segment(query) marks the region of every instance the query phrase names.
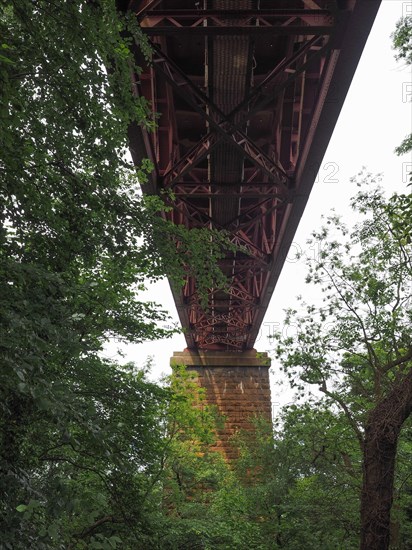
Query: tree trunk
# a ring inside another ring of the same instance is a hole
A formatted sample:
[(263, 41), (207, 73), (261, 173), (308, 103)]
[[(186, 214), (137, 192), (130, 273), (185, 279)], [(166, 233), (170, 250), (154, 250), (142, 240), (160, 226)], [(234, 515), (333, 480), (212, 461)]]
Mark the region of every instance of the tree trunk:
[(412, 369), (370, 413), (366, 426), (363, 453), (363, 483), (361, 499), (361, 550), (388, 550), (390, 542), (390, 514), (393, 498), (393, 490), (397, 445), (400, 432), (404, 422), (412, 412)]

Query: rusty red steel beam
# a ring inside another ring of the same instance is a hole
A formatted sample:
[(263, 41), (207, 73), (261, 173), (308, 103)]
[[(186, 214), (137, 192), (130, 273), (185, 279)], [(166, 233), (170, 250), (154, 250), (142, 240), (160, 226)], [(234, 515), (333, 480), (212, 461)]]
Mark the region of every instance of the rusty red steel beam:
[[(370, 27), (377, 9), (367, 0), (348, 0), (330, 10), (232, 10), (228, 13), (221, 10), (171, 10), (161, 8), (166, 4), (157, 0), (130, 2), (129, 7), (136, 7), (144, 32), (158, 36), (164, 49), (172, 45), (175, 37), (193, 34), (205, 38), (204, 45), (211, 44), (215, 36), (229, 34), (247, 34), (254, 42), (261, 35), (300, 37), (295, 43), (306, 37), (297, 51), (285, 47), (284, 59), (268, 73), (255, 75), (255, 83), (246, 93), (245, 98), (225, 116), (193, 81), (173, 67), (173, 60), (158, 56), (156, 72), (161, 84), (167, 81), (176, 98), (179, 94), (192, 111), (202, 117), (210, 131), (184, 156), (170, 165), (162, 161), (158, 168), (159, 181), (174, 192), (176, 201), (174, 217), (189, 226), (218, 226), (210, 213), (227, 198), (238, 199), (238, 215), (230, 220), (219, 217), (223, 225), (230, 224), (232, 242), (242, 245), (244, 252), (231, 253), (220, 263), (231, 282), (228, 292), (211, 293), (209, 300), (210, 313), (200, 314), (195, 281), (189, 277), (183, 293), (173, 293), (182, 322), (188, 330), (187, 339), (189, 347), (208, 348), (227, 347), (239, 350), (252, 347), (254, 340), (295, 229), (315, 176), (310, 167), (315, 162), (320, 162), (359, 56), (367, 35), (363, 21)], [(245, 133), (246, 125), (259, 110), (272, 110), (281, 108), (283, 126), (279, 135), (282, 145), (271, 157)], [(204, 181), (208, 176), (205, 166), (218, 157), (209, 155), (223, 143), (231, 143), (247, 162), (241, 181), (227, 185), (223, 182)], [(326, 102), (333, 100), (330, 87), (332, 79), (342, 85), (342, 98), (338, 98), (336, 107)], [(285, 90), (293, 91), (287, 98), (294, 102), (291, 108), (286, 101), (278, 105)], [(169, 150), (162, 158), (174, 158), (170, 146), (163, 139), (163, 146)], [(303, 112), (305, 119), (305, 134), (301, 133), (300, 121)], [(178, 147), (183, 132), (175, 136), (174, 146)], [(347, 21), (351, 22), (350, 31), (345, 30)], [(163, 90), (157, 99), (165, 101)], [(252, 256), (246, 259), (246, 251)]]
[(249, 269), (257, 269), (265, 271), (269, 270), (269, 263), (262, 261), (258, 262), (256, 259), (252, 259), (248, 257), (239, 257), (239, 253), (237, 251), (235, 256), (231, 258), (226, 257), (219, 260), (219, 265), (221, 265), (226, 269), (236, 261), (238, 268), (246, 270)]
[(196, 327), (190, 330), (195, 339), (199, 338), (200, 339), (208, 338), (210, 336), (226, 338), (231, 338), (240, 340), (244, 340), (250, 330), (246, 329), (242, 330), (236, 330), (234, 327), (229, 330), (225, 331), (224, 327), (214, 326), (207, 329), (203, 329), (199, 330)]
[[(236, 126), (241, 125), (257, 112), (264, 109), (267, 105), (273, 102), (275, 95), (277, 95), (295, 81), (297, 76), (304, 72), (314, 61), (322, 56), (326, 57), (332, 47), (329, 40), (322, 44), (324, 36), (314, 36), (306, 41), (298, 50), (288, 57), (286, 57), (266, 75), (261, 83), (253, 87), (249, 95), (230, 112), (228, 117), (233, 120), (239, 112), (246, 112), (246, 120), (242, 119)], [(281, 84), (277, 84), (275, 90), (270, 90), (271, 83), (283, 73), (287, 73), (290, 72), (290, 76), (286, 79)], [(308, 58), (296, 69), (292, 69), (291, 65), (296, 63), (306, 56), (312, 50), (312, 55)]]
[[(208, 156), (220, 143), (222, 139), (229, 143), (235, 145), (240, 152), (260, 169), (263, 173), (277, 182), (278, 188), (284, 190), (283, 197), (287, 196), (289, 191), (285, 183), (289, 178), (285, 172), (277, 165), (255, 144), (250, 139), (247, 135), (240, 131), (237, 131), (233, 133), (225, 132), (223, 137), (211, 132), (205, 136), (184, 156), (163, 176), (162, 183), (165, 188), (172, 188), (182, 177), (188, 173)], [(281, 173), (281, 179), (277, 179)]]
[[(212, 304), (216, 294), (223, 294), (241, 301), (247, 304), (258, 304), (258, 297), (249, 292), (245, 289), (234, 286), (235, 282), (229, 285), (227, 289), (223, 290), (211, 290), (208, 299)], [(199, 296), (196, 290), (192, 295), (186, 296), (187, 304), (193, 304), (199, 302)], [(215, 298), (219, 301), (222, 301), (222, 298)]]
[[(244, 123), (244, 120), (239, 124), (234, 125), (233, 120), (235, 115), (240, 109), (249, 111), (251, 102), (262, 95), (271, 82), (283, 72), (290, 70), (290, 65), (297, 62), (309, 50), (316, 47), (318, 52), (317, 44), (319, 41), (319, 37), (313, 37), (302, 45), (299, 50), (289, 57), (284, 59), (271, 71), (267, 74), (262, 82), (251, 91), (244, 101), (227, 115), (222, 112), (199, 88), (157, 45), (151, 43), (153, 50), (152, 62), (155, 69), (161, 67), (162, 73), (177, 92), (193, 106), (195, 110), (205, 117), (211, 123), (222, 122), (228, 125), (228, 131), (232, 131)], [(215, 115), (211, 116), (205, 110), (210, 109)], [(182, 89), (186, 90), (183, 96)], [(260, 110), (260, 103), (258, 107)]]
[[(242, 293), (242, 291), (238, 289), (239, 290), (239, 294), (243, 294), (244, 297), (239, 295), (231, 288), (231, 292), (227, 291), (224, 297), (216, 297), (210, 298), (210, 302), (208, 307), (212, 308), (216, 308), (241, 307), (251, 307), (253, 306), (256, 310), (258, 307), (258, 298), (247, 293)], [(186, 309), (190, 310), (190, 306), (192, 306), (200, 302), (199, 296), (196, 293), (190, 297), (184, 297), (186, 306)]]
[[(280, 201), (275, 201), (271, 195), (267, 197), (260, 197), (260, 201), (252, 205), (247, 206), (245, 210), (240, 212), (233, 218), (227, 221), (223, 226), (225, 228), (236, 228), (240, 226), (241, 220), (246, 220), (246, 224), (250, 223), (254, 223), (254, 220), (248, 219), (246, 218), (253, 214), (254, 218), (259, 218), (263, 216), (270, 215), (273, 210), (283, 208), (284, 203)], [(268, 203), (272, 203), (272, 206), (268, 207)], [(259, 213), (255, 212), (260, 209)]]
[[(295, 52), (281, 61), (267, 74), (259, 85), (253, 87), (248, 96), (227, 115), (221, 112), (214, 104), (168, 56), (154, 43), (150, 42), (153, 49), (152, 61), (154, 68), (159, 67), (163, 64), (162, 73), (181, 96), (183, 88), (191, 93), (184, 94), (183, 98), (190, 101), (193, 107), (201, 114), (208, 117), (207, 109), (212, 108), (218, 120), (229, 122), (232, 131), (242, 126), (254, 113), (265, 105), (264, 100), (274, 100), (272, 91), (269, 98), (266, 91), (273, 81), (283, 73), (288, 71), (292, 73), (285, 85), (288, 86), (295, 78), (299, 74), (304, 71), (313, 60), (328, 50), (328, 44), (320, 45), (324, 36), (314, 36), (303, 43), (301, 47)], [(315, 50), (313, 56), (301, 67), (297, 70), (293, 70), (291, 66), (304, 56), (311, 50)], [(248, 118), (234, 124), (233, 121), (239, 111), (247, 111)], [(207, 119), (209, 123), (217, 122), (211, 117)], [(276, 88), (276, 92), (281, 91)], [(192, 103), (193, 99), (197, 103)], [(257, 105), (253, 105), (258, 101)]]
[(276, 183), (264, 181), (254, 181), (251, 183), (244, 181), (237, 183), (217, 182), (219, 181), (203, 182), (179, 181), (174, 184), (173, 193), (174, 196), (186, 195), (194, 197), (202, 197), (206, 195), (215, 196), (225, 196), (233, 193), (235, 197), (238, 193), (247, 198), (255, 198), (267, 195), (276, 196), (280, 199), (282, 195), (277, 193), (278, 188)]
[(130, 0), (127, 6), (127, 9), (136, 15), (137, 18), (143, 17), (145, 13), (151, 10), (160, 4), (161, 4), (162, 0)]
[[(232, 298), (227, 302), (228, 306), (235, 304), (237, 308), (241, 309), (245, 307), (245, 303), (244, 296), (241, 297), (244, 299), (239, 301), (240, 296), (238, 294), (236, 302), (237, 303), (233, 302), (233, 297), (238, 293), (231, 291)], [(225, 337), (224, 332), (213, 336), (213, 341), (215, 344), (219, 342), (222, 343), (227, 342), (234, 341)], [(243, 332), (240, 340), (244, 342), (251, 336), (252, 328), (246, 332)], [(209, 339), (195, 338), (199, 345), (207, 345), (207, 343), (212, 341)], [(259, 289), (262, 289), (265, 285), (261, 282), (260, 284), (255, 280), (256, 293), (260, 295)], [(270, 215), (271, 212), (266, 211), (261, 213), (259, 217)], [(247, 227), (256, 224), (256, 219), (252, 222), (244, 224)], [(265, 251), (267, 253), (271, 251), (272, 246), (271, 248)], [(218, 303), (222, 304), (222, 300)]]
[[(171, 35), (177, 33), (191, 34), (212, 36), (217, 35), (265, 34), (278, 35), (313, 35), (320, 34), (325, 35), (331, 33), (333, 29), (333, 11), (320, 9), (310, 10), (223, 10), (200, 10), (164, 9), (146, 11), (138, 16), (141, 26), (148, 35)], [(241, 19), (242, 25), (238, 26)]]
[[(284, 206), (284, 202), (277, 202), (268, 207), (266, 206), (268, 202), (273, 202), (273, 197), (271, 196), (264, 198), (260, 196), (261, 200), (257, 203), (248, 207), (245, 211), (241, 212), (233, 218), (222, 224), (217, 224), (212, 217), (208, 214), (209, 206), (200, 207), (181, 197), (176, 197), (185, 205), (186, 210), (181, 209), (179, 202), (175, 202), (174, 207), (185, 216), (193, 221), (200, 222), (202, 227), (210, 226), (219, 229), (233, 232), (239, 229), (243, 229), (248, 227), (252, 227), (262, 219), (267, 216), (271, 216), (272, 212), (280, 209)], [(261, 209), (258, 213), (254, 211)]]
[(215, 314), (203, 320), (197, 320), (195, 325), (196, 329), (201, 330), (205, 328), (209, 328), (215, 325), (224, 323), (228, 326), (244, 329), (248, 324), (239, 316), (232, 316), (229, 314)]
[(218, 312), (217, 306), (213, 305), (207, 310), (202, 309), (199, 303), (193, 303), (190, 307), (191, 318), (214, 323), (215, 318), (220, 322), (231, 319), (238, 324), (249, 325), (252, 319), (253, 312), (256, 306), (254, 304), (250, 305), (244, 305), (241, 309), (232, 307), (226, 312)]
[(252, 242), (243, 231), (241, 235), (239, 232), (235, 232), (228, 236), (229, 241), (233, 244), (241, 249), (244, 248), (250, 256), (257, 260), (260, 260), (264, 262), (267, 260), (267, 253), (262, 250), (257, 244)]
[(236, 348), (240, 350), (244, 347), (246, 336), (236, 339), (228, 337), (223, 337), (212, 334), (203, 338), (195, 339), (197, 341), (201, 343), (202, 347), (211, 345), (216, 344), (224, 344), (229, 346), (233, 348)]
[(173, 166), (170, 170), (163, 175), (162, 180), (163, 186), (166, 188), (173, 188), (173, 185), (178, 182), (181, 178), (187, 174), (202, 161), (208, 157), (208, 156), (219, 143), (219, 139), (217, 135), (213, 133), (208, 133), (183, 156)]
[(176, 92), (204, 118), (218, 135), (212, 131), (202, 138), (194, 148), (188, 152), (186, 157), (181, 158), (177, 164), (163, 177), (163, 186), (171, 187), (176, 179), (180, 178), (205, 158), (223, 140), (232, 144), (243, 154), (271, 178), (278, 180), (280, 185), (287, 189), (285, 183), (288, 179), (287, 174), (275, 163), (239, 128), (246, 123), (247, 119), (241, 124), (235, 124), (230, 120), (230, 116), (225, 115), (186, 75), (175, 63), (156, 46), (152, 44), (154, 52), (152, 59), (153, 67), (166, 79)]
[(226, 327), (231, 327), (247, 331), (247, 323), (243, 322), (242, 323), (242, 319), (236, 318), (229, 315), (223, 315), (215, 314), (209, 318), (211, 319), (201, 320), (196, 320), (193, 324), (192, 333), (196, 332), (200, 332), (212, 328), (216, 328), (216, 325), (222, 325)]
[[(259, 202), (248, 206), (246, 210), (241, 212), (234, 218), (222, 225), (215, 222), (213, 218), (208, 213), (209, 209), (208, 205), (201, 207), (192, 203), (191, 201), (186, 199), (186, 197), (190, 198), (190, 195), (181, 195), (175, 197), (174, 208), (193, 222), (199, 223), (201, 227), (205, 227), (209, 226), (218, 229), (223, 229), (231, 231), (234, 238), (242, 238), (240, 235), (236, 235), (236, 230), (252, 227), (261, 220), (264, 216), (271, 216), (273, 211), (282, 208), (285, 203), (277, 199), (274, 205), (273, 201), (277, 198), (270, 194), (266, 197), (258, 194)], [(254, 245), (253, 241), (245, 242), (243, 237), (243, 246), (249, 247), (250, 252), (250, 245)], [(269, 201), (273, 204), (269, 207), (263, 208)], [(184, 204), (185, 209), (180, 208), (180, 203)], [(254, 213), (257, 209), (261, 209), (258, 213)], [(247, 219), (248, 216), (253, 216), (249, 219)], [(201, 194), (200, 198), (205, 198)]]
[[(223, 227), (227, 230), (235, 230), (241, 228), (253, 227), (257, 222), (258, 224), (263, 217), (271, 216), (274, 211), (281, 209), (284, 205), (284, 203), (278, 203), (271, 206), (263, 209), (258, 213), (255, 212), (257, 208), (261, 208), (267, 205), (267, 203), (273, 199), (269, 198), (252, 207), (251, 207), (246, 211), (241, 213), (231, 220), (226, 223)], [(253, 213), (253, 218), (246, 219), (247, 217), (252, 215)]]
[[(219, 25), (217, 26), (198, 26), (198, 24), (191, 26), (180, 26), (175, 23), (175, 25), (165, 26), (161, 26), (143, 27), (145, 34), (150, 36), (165, 35), (183, 34), (199, 36), (199, 35), (208, 36), (223, 35), (236, 36), (256, 34), (277, 35), (295, 35), (297, 34), (310, 36), (317, 35), (326, 35), (332, 32), (331, 26), (316, 26), (298, 25), (278, 26), (274, 27), (267, 24), (263, 26), (249, 25), (245, 25), (242, 27), (236, 27)], [(166, 20), (172, 23), (173, 19)]]
[(211, 217), (206, 214), (198, 209), (194, 207), (189, 203), (184, 203), (181, 200), (180, 203), (175, 203), (173, 209), (173, 210), (170, 214), (169, 218), (173, 220), (174, 213), (177, 212), (186, 219), (194, 223), (194, 227), (204, 228), (213, 227), (217, 229), (221, 229), (220, 227), (216, 227), (216, 225)]
[(243, 322), (242, 317), (242, 313), (244, 316), (247, 310), (242, 308), (236, 307), (237, 315), (224, 315), (214, 312), (211, 315), (208, 319), (195, 319), (193, 323), (191, 323), (189, 330), (194, 337), (202, 337), (213, 334), (223, 336), (229, 336), (246, 337), (252, 331), (253, 314), (249, 315), (249, 322)]
[[(262, 288), (262, 270), (259, 266), (259, 273), (246, 273), (250, 270), (251, 264), (256, 269), (256, 262), (247, 261), (241, 262), (237, 265), (236, 261), (230, 260), (225, 263), (234, 264), (234, 269), (236, 274), (228, 293), (230, 297), (225, 303), (231, 305), (235, 304), (241, 315), (245, 315), (245, 309), (251, 305), (255, 303), (260, 294), (259, 289)], [(195, 292), (186, 296), (189, 302), (191, 308), (198, 303), (198, 297)], [(242, 282), (249, 283), (249, 288), (251, 281), (255, 288), (255, 293), (246, 290)], [(188, 313), (190, 323), (193, 324), (193, 315), (190, 310)], [(250, 334), (250, 328), (244, 335), (246, 339)], [(265, 279), (267, 276), (267, 264), (265, 267)], [(212, 304), (215, 298), (211, 296)], [(228, 321), (228, 326), (234, 324)], [(219, 300), (219, 304), (222, 305), (222, 300)], [(260, 274), (259, 284), (257, 278)], [(233, 302), (233, 298), (236, 298), (236, 302)], [(256, 223), (256, 216), (253, 222)], [(244, 275), (242, 278), (242, 268)], [(215, 334), (215, 344), (217, 341)], [(248, 269), (245, 270), (245, 265)], [(239, 325), (235, 323), (237, 327)]]
[[(245, 251), (252, 258), (254, 262), (265, 269), (268, 267), (267, 258), (270, 252), (259, 247), (245, 232), (248, 226), (253, 226), (264, 215), (263, 213), (256, 217), (256, 220), (248, 223), (233, 227), (228, 236), (229, 241), (234, 245), (239, 247), (239, 252)], [(194, 227), (204, 228), (206, 227), (223, 230), (225, 226), (220, 225), (211, 217), (207, 213), (196, 207), (189, 202), (180, 201), (180, 203), (175, 203), (173, 211), (169, 213), (169, 219), (173, 220), (176, 213), (186, 220), (189, 227), (191, 222)], [(182, 223), (182, 218), (176, 223)]]
[[(316, 23), (334, 15), (334, 10), (326, 9), (286, 9), (282, 8), (268, 9), (207, 9), (159, 9), (155, 10), (147, 8), (136, 15), (141, 23), (143, 17), (172, 17), (186, 19), (215, 17), (217, 18), (232, 19), (236, 22), (246, 19), (261, 17), (268, 18), (304, 18), (304, 20), (311, 19)], [(157, 4), (161, 3), (157, 1)]]
[(206, 315), (201, 309), (194, 309), (190, 310), (190, 314), (191, 330), (199, 332), (212, 328), (217, 328), (216, 325), (226, 325), (232, 328), (245, 331), (250, 329), (253, 319), (253, 310), (245, 308), (232, 308), (228, 313), (224, 314), (213, 311)]
[(243, 191), (225, 191), (223, 190), (219, 192), (212, 192), (206, 191), (205, 193), (197, 192), (178, 191), (174, 190), (173, 193), (174, 197), (179, 198), (191, 198), (198, 199), (203, 198), (208, 199), (212, 199), (217, 197), (221, 197), (225, 198), (230, 197), (248, 199), (262, 199), (265, 195), (269, 200), (269, 198), (274, 199), (272, 198), (284, 199), (284, 195), (278, 193), (277, 190), (261, 191), (263, 192), (242, 190)]
[[(228, 295), (225, 297), (214, 298), (212, 303), (207, 306), (213, 311), (217, 311), (221, 312), (223, 307), (226, 311), (232, 308), (245, 309), (251, 309), (255, 310), (255, 311), (259, 309), (259, 304), (255, 301), (245, 300)], [(191, 307), (198, 303), (198, 298), (194, 297), (190, 303), (186, 301), (184, 307), (187, 313), (189, 312)], [(183, 298), (186, 300), (186, 297)]]
[[(358, 62), (372, 24), (380, 4), (380, 0), (373, 3), (357, 0), (355, 8), (356, 15), (347, 11), (340, 14), (342, 23), (339, 27), (338, 37), (335, 37), (331, 56), (322, 76), (319, 93), (312, 109), (311, 123), (306, 135), (299, 157), (295, 172), (297, 181), (299, 185), (293, 204), (288, 205), (288, 212), (283, 218), (279, 228), (277, 242), (274, 249), (271, 264), (270, 276), (264, 285), (262, 303), (254, 321), (254, 328), (247, 340), (246, 347), (252, 347), (262, 321), (271, 296), (279, 277), (291, 243), (315, 180), (314, 166), (319, 165), (321, 162)], [(339, 83), (340, 94), (336, 94), (336, 87)]]
[[(314, 59), (327, 52), (328, 44), (318, 49), (282, 83), (276, 86), (276, 91), (269, 94), (265, 91), (272, 81), (316, 45), (319, 37), (314, 37), (306, 42), (294, 55), (280, 63), (249, 96), (228, 115), (223, 114), (206, 95), (162, 52), (154, 45), (154, 52), (153, 65), (167, 80), (180, 95), (200, 114), (207, 120), (210, 125), (219, 135), (212, 131), (207, 134), (163, 176), (163, 184), (166, 188), (171, 186), (206, 158), (216, 147), (223, 140), (233, 144), (264, 173), (273, 179), (277, 179), (287, 193), (289, 176), (260, 149), (241, 129), (253, 115), (275, 99), (280, 92), (288, 86), (312, 63)], [(242, 110), (247, 110), (240, 121), (232, 122), (236, 114)], [(256, 103), (251, 107), (252, 102)]]
[[(243, 304), (237, 303), (231, 303), (229, 306), (230, 311), (236, 311), (237, 313), (233, 315), (228, 315), (228, 319), (219, 321), (215, 323), (213, 319), (221, 314), (221, 308), (224, 306), (212, 308), (210, 309), (211, 315), (207, 320), (198, 316), (193, 316), (191, 311), (189, 311), (189, 323), (186, 328), (192, 333), (198, 329), (197, 333), (204, 332), (222, 332), (222, 328), (226, 325), (228, 329), (246, 333), (251, 332), (253, 325), (254, 312), (256, 308), (252, 309), (249, 308)], [(243, 317), (248, 319), (244, 326), (241, 321)], [(211, 324), (208, 324), (209, 320)]]

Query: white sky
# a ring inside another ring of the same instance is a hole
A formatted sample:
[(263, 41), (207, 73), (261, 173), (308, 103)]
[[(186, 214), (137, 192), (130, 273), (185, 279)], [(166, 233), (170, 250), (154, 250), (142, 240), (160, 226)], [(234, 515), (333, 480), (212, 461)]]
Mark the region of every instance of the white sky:
[[(357, 193), (356, 185), (350, 184), (350, 177), (359, 172), (363, 165), (372, 173), (384, 172), (383, 184), (390, 191), (406, 192), (407, 172), (412, 170), (412, 154), (399, 158), (393, 153), (394, 149), (412, 129), (412, 79), (411, 68), (395, 61), (390, 38), (401, 15), (412, 14), (412, 1), (383, 0), (326, 153), (315, 184), (289, 254), (262, 325), (261, 335), (254, 345), (258, 351), (270, 351), (271, 347), (267, 337), (274, 326), (281, 328), (284, 308), (293, 307), (295, 295), (302, 295), (310, 303), (312, 290), (304, 281), (306, 270), (304, 260), (295, 261), (295, 252), (307, 249), (306, 241), (313, 229), (321, 226), (321, 215), (326, 215), (334, 208), (350, 224), (354, 217), (349, 207), (349, 198)], [(149, 355), (153, 358), (152, 376), (157, 379), (161, 374), (169, 371), (169, 361), (174, 351), (182, 351), (186, 346), (184, 335), (177, 335), (170, 339), (129, 346), (122, 351), (126, 353), (126, 360), (135, 362), (137, 366), (143, 366)], [(162, 304), (171, 314), (177, 323), (178, 319), (167, 281), (155, 284), (148, 290), (147, 298)], [(278, 388), (272, 387), (272, 402), (284, 402)], [(272, 361), (273, 381), (277, 378), (277, 366)], [(115, 358), (115, 352), (111, 350), (110, 356)]]

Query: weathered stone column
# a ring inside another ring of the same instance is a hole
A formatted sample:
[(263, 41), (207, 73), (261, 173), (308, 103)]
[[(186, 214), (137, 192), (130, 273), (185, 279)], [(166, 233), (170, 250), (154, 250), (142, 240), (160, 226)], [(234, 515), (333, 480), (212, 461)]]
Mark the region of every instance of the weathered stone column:
[(271, 422), (271, 405), (269, 375), (270, 360), (266, 353), (258, 353), (254, 350), (243, 352), (204, 351), (200, 352), (186, 350), (182, 352), (175, 352), (171, 360), (171, 365), (186, 365), (189, 370), (196, 373), (197, 383), (206, 390), (206, 399), (209, 404), (216, 405), (219, 411), (226, 418), (224, 428), (218, 431), (218, 441), (215, 449), (221, 451), (229, 461), (236, 457), (236, 452), (230, 443), (230, 438), (240, 429), (250, 431), (254, 429), (251, 418), (257, 414)]

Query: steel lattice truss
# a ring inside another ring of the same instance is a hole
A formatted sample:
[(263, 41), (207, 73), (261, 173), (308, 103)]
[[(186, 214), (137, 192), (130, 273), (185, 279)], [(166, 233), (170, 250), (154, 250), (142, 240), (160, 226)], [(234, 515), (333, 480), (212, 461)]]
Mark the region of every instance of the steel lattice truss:
[(252, 347), (275, 284), (315, 177), (379, 3), (364, 1), (293, 0), (273, 2), (268, 0), (211, 0), (191, 1), (141, 0), (123, 6), (133, 11), (152, 44), (153, 54), (150, 64), (138, 57), (143, 73), (134, 76), (134, 90), (149, 100), (157, 120), (157, 129), (153, 134), (137, 127), (130, 130), (131, 149), (137, 159), (143, 156), (150, 157), (157, 169), (143, 191), (151, 194), (170, 189), (173, 194), (173, 210), (166, 215), (175, 223), (192, 228), (216, 228), (228, 231), (232, 242), (239, 246), (239, 251), (228, 253), (220, 266), (230, 282), (227, 291), (210, 289), (208, 309), (202, 309), (194, 280), (189, 277), (182, 292), (173, 292), (189, 348), (242, 350)]

